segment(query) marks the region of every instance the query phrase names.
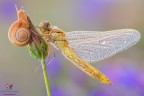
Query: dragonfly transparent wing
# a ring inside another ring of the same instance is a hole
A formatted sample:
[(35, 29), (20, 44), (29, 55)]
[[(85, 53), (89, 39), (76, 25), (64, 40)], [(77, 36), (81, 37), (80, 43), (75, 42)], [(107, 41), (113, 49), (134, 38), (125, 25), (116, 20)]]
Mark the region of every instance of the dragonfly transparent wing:
[(69, 41), (70, 47), (72, 47), (81, 58), (91, 63), (99, 61), (105, 59), (114, 55), (130, 47), (138, 42), (140, 38), (140, 33), (137, 31), (133, 29), (121, 29), (117, 30), (107, 31), (102, 32), (96, 31), (76, 31), (68, 32), (67, 31), (66, 36)]

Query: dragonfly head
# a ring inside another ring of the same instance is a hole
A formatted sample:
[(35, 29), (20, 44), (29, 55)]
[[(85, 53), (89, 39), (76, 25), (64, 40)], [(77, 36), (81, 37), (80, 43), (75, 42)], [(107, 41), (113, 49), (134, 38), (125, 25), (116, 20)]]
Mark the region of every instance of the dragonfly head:
[(51, 26), (49, 22), (47, 21), (43, 21), (45, 22), (41, 22), (39, 25), (40, 30), (42, 33), (49, 32), (51, 30)]

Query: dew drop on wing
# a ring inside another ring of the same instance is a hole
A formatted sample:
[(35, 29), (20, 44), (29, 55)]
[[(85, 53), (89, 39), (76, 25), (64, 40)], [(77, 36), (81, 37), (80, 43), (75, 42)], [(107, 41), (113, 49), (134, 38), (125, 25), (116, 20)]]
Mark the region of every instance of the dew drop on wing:
[(104, 45), (105, 43), (106, 45), (106, 41), (104, 41), (100, 43)]
[(75, 31), (66, 33), (66, 35), (69, 41), (70, 46), (72, 47), (81, 58), (91, 63), (92, 63), (103, 60), (112, 56), (132, 46), (137, 43), (140, 39), (141, 36), (139, 32), (133, 29), (117, 29), (119, 30), (102, 31), (104, 32), (96, 31)]

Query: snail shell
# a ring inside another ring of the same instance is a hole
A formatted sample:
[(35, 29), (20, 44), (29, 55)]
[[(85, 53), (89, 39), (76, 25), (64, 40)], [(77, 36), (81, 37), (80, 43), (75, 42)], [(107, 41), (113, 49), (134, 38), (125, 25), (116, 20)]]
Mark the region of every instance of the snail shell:
[(20, 46), (21, 47), (26, 45), (30, 42), (31, 38), (31, 33), (29, 29), (29, 25), (23, 20), (19, 20), (15, 22), (11, 25), (11, 26), (8, 33), (8, 37), (12, 44), (17, 45), (15, 46)]

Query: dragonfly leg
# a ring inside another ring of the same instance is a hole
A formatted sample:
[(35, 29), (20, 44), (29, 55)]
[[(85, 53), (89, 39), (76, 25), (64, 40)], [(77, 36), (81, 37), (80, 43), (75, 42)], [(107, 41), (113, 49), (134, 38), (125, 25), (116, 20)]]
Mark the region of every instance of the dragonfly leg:
[(52, 57), (48, 63), (47, 64), (47, 65), (51, 63), (54, 59), (56, 57)]
[(53, 57), (56, 57), (56, 53), (53, 47), (53, 46), (50, 45), (51, 51), (52, 49)]
[[(56, 56), (56, 52), (55, 52), (53, 47), (49, 44), (49, 48), (50, 48), (53, 54), (53, 56), (47, 64), (47, 65), (51, 63), (54, 59)], [(50, 52), (49, 51), (49, 53), (50, 53)]]
[(41, 64), (39, 64), (39, 66), (38, 64), (34, 70), (31, 71), (34, 72), (35, 72), (40, 68)]

